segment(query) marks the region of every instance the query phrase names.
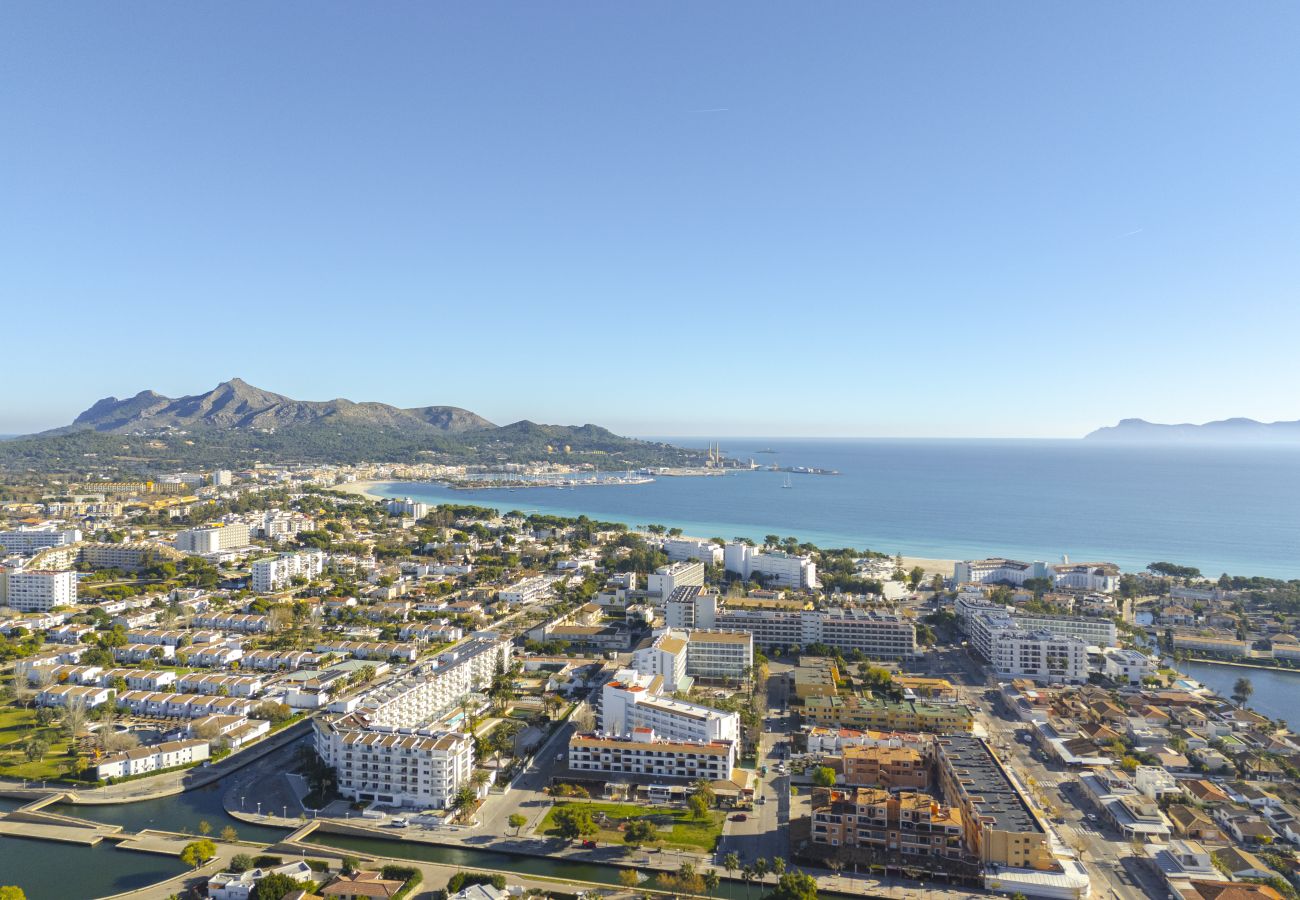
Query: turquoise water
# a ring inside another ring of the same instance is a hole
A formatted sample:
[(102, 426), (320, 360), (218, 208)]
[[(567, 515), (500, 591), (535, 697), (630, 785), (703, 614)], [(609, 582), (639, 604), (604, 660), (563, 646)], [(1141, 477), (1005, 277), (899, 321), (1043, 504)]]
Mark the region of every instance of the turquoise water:
[(785, 474), (764, 471), (709, 478), (663, 478), (641, 485), (455, 491), (435, 484), (398, 483), (380, 489), (430, 502), (457, 502), (625, 522), (630, 525), (663, 524), (702, 537), (793, 535), (813, 543), (941, 558), (966, 558), (999, 555), (1030, 559), (1110, 560), (1133, 570), (1160, 559), (1198, 567), (1207, 573), (1300, 577), (1300, 447), (1122, 446), (1075, 441), (827, 440), (752, 438), (724, 442), (726, 455), (771, 464), (838, 469), (841, 476), (789, 475), (792, 489), (782, 489)]

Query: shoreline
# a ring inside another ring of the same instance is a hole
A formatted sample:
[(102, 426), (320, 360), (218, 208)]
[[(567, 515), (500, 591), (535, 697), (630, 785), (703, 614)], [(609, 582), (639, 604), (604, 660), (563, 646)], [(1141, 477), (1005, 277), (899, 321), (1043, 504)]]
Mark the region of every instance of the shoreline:
[(327, 489), (343, 493), (355, 495), (374, 500), (381, 500), (386, 499), (386, 495), (374, 491), (377, 486), (396, 482), (374, 480), (362, 480), (333, 486)]
[(1197, 663), (1249, 669), (1285, 673), (1295, 675), (1300, 675), (1300, 669), (1287, 668), (1276, 666), (1203, 658), (1188, 658), (1185, 662)]
[[(410, 484), (418, 486), (435, 483), (431, 482), (396, 482), (377, 480), (362, 480), (334, 486), (332, 490), (376, 500), (382, 500), (395, 495), (391, 493), (381, 493), (375, 489), (380, 486), (391, 484)], [(904, 571), (920, 565), (928, 577), (938, 573), (949, 578), (952, 574), (956, 559), (902, 555)], [(639, 530), (629, 522), (629, 528), (635, 531)]]

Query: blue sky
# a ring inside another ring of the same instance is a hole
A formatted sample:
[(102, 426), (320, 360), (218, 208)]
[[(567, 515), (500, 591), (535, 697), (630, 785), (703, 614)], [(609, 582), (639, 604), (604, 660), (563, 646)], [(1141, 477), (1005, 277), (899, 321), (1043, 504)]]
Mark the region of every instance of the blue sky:
[(291, 396), (466, 406), (496, 421), (596, 422), (632, 434), (1073, 436), (1125, 416), (1184, 422), (1222, 417), (1299, 418), (1295, 337), (1300, 320), (1300, 53), (1300, 6), (1286, 3), (835, 3), (311, 4), (5, 4), (0, 7), (0, 293), (10, 391), (0, 404), (0, 433), (60, 425), (99, 397), (150, 388), (173, 395), (200, 392), (233, 375)]

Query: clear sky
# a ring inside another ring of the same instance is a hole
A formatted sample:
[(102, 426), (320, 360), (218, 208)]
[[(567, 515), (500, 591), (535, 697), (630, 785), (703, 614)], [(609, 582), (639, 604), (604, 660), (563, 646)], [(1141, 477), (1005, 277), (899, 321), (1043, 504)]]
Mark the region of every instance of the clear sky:
[(1126, 416), (1189, 422), (1240, 414), (1268, 420), (1300, 418), (1296, 345), (1300, 307), (1300, 3), (994, 3), (313, 3), (7, 3), (0, 6), (0, 299), (8, 389), (0, 404), (0, 433), (58, 426), (103, 395), (199, 393), (232, 376), (299, 398), (463, 405), (495, 421), (597, 422), (635, 434), (1073, 436)]

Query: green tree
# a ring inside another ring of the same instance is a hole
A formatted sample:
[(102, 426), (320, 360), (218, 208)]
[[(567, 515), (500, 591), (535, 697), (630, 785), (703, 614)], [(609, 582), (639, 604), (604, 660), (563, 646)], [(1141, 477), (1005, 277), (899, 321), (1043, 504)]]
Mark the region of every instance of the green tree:
[(638, 847), (643, 844), (655, 842), (658, 838), (657, 828), (653, 822), (647, 819), (636, 819), (627, 824), (624, 831), (624, 842), (634, 847)]
[(313, 891), (315, 886), (310, 882), (297, 880), (283, 873), (270, 873), (257, 882), (253, 896), (253, 900), (281, 900), (287, 894), (298, 889)]
[(0, 886), (0, 900), (26, 900), (26, 896), (22, 888), (10, 885), (8, 886)]
[(252, 856), (246, 853), (239, 853), (232, 857), (228, 867), (231, 872), (240, 873), (247, 871), (255, 867), (255, 862)]
[(518, 836), (523, 826), (527, 824), (527, 819), (523, 814), (516, 813), (509, 816), (508, 821), (509, 826), (515, 829), (516, 836)]
[(813, 784), (816, 786), (829, 788), (834, 786), (836, 782), (836, 775), (835, 770), (829, 767), (823, 766), (817, 768), (813, 775)]
[(204, 839), (187, 844), (182, 850), (180, 858), (184, 862), (194, 868), (198, 868), (216, 855), (216, 848), (212, 841)]
[(764, 900), (817, 900), (818, 895), (816, 881), (810, 876), (801, 872), (787, 872), (779, 878), (776, 889), (764, 896)]
[(26, 759), (30, 762), (42, 761), (49, 752), (50, 744), (42, 735), (33, 733), (28, 736), (23, 742), (22, 747), (23, 753)]
[(702, 878), (705, 890), (711, 894), (717, 891), (721, 882), (720, 876), (713, 870), (709, 870), (703, 873)]
[(556, 809), (552, 815), (560, 837), (567, 840), (574, 840), (584, 836), (597, 833), (598, 829), (592, 820), (590, 810), (582, 806), (566, 805)]
[(707, 819), (709, 812), (709, 807), (707, 801), (701, 796), (697, 794), (693, 794), (687, 797), (687, 804), (693, 818), (700, 820)]
[(236, 830), (233, 826), (227, 825), (220, 831), (220, 839), (225, 842), (234, 842), (238, 840), (238, 834)]
[(729, 877), (740, 868), (740, 861), (737, 853), (733, 852), (729, 852), (722, 858), (722, 865)]
[(620, 869), (618, 877), (621, 885), (628, 888), (636, 888), (640, 882), (640, 876), (636, 869)]

